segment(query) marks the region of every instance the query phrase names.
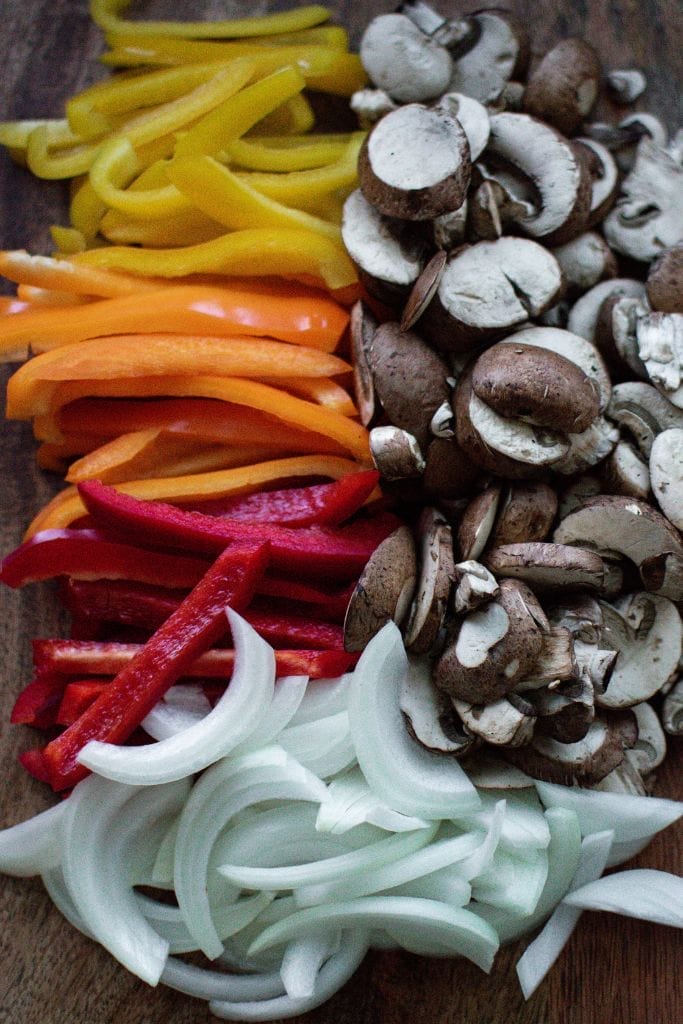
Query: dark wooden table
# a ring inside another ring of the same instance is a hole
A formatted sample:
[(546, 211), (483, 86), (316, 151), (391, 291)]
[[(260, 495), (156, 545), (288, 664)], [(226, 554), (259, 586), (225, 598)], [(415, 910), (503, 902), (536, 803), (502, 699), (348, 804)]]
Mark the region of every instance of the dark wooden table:
[[(522, 947), (501, 950), (490, 978), (466, 962), (428, 961), (401, 954), (370, 954), (353, 980), (329, 1003), (305, 1018), (313, 1024), (395, 1024), (416, 1020), (439, 1024), (661, 1024), (683, 1020), (683, 940), (680, 932), (607, 915), (585, 914), (553, 973), (527, 1003), (522, 999), (513, 967)], [(151, 990), (118, 966), (105, 952), (80, 936), (56, 913), (37, 881), (0, 880), (0, 1024), (199, 1024), (210, 1019), (203, 1005), (166, 989)], [(658, 111), (672, 129), (681, 124), (681, 80), (683, 76), (683, 21), (677, 0), (564, 0), (546, 4), (497, 0), (520, 15), (530, 30), (534, 53), (541, 54), (556, 38), (582, 34), (600, 49), (606, 67), (640, 66), (648, 73), (649, 89), (642, 106)], [(66, 96), (104, 74), (94, 60), (101, 47), (101, 35), (88, 20), (86, 0), (0, 0), (2, 65), (0, 119), (61, 115)], [(30, 679), (30, 637), (56, 635), (63, 626), (49, 586), (0, 595), (1, 708), (0, 737), (4, 784), (0, 792), (0, 826), (14, 823), (51, 804), (51, 796), (18, 767), (16, 755), (36, 742), (30, 730), (6, 725), (15, 692)], [(49, 253), (48, 225), (64, 221), (66, 191), (61, 185), (38, 182), (10, 163), (4, 152), (0, 154), (0, 246)], [(27, 522), (57, 488), (59, 482), (35, 469), (32, 436), (25, 424), (5, 423), (2, 435), (0, 493), (3, 554), (16, 545)], [(679, 827), (657, 838), (636, 864), (683, 872), (683, 830)], [(234, 3), (205, 0), (138, 5), (138, 9), (167, 15), (175, 7), (217, 18), (224, 10), (251, 13), (286, 4)], [(330, 4), (357, 40), (368, 15), (390, 10), (394, 4), (349, 0)], [(682, 799), (680, 743), (658, 776), (657, 793)], [(470, 10), (479, 5), (442, 2), (444, 13)]]

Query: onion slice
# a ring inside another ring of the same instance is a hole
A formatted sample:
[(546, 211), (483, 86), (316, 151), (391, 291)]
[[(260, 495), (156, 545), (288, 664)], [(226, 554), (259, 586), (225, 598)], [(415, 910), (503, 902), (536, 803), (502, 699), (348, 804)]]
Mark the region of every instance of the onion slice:
[(683, 928), (683, 878), (669, 873), (653, 869), (633, 869), (626, 871), (614, 873), (586, 884), (570, 892), (564, 899), (565, 904), (584, 909), (607, 911), (673, 927)]
[(202, 719), (183, 731), (154, 744), (132, 747), (92, 741), (85, 746), (78, 758), (79, 762), (102, 776), (131, 785), (151, 785), (178, 780), (205, 768), (227, 754), (256, 730), (274, 696), (275, 662), (273, 649), (234, 611), (227, 609), (235, 650), (235, 667), (228, 687), (211, 712)]
[(149, 736), (158, 741), (166, 739), (195, 725), (211, 712), (211, 705), (201, 686), (197, 684), (175, 684), (142, 721), (141, 727)]
[(329, 782), (326, 796), (321, 803), (315, 827), (318, 831), (339, 834), (344, 833), (364, 823), (370, 824), (388, 831), (398, 832), (426, 828), (430, 824), (426, 819), (405, 815), (391, 808), (372, 792), (359, 768), (357, 766)]
[(322, 965), (331, 954), (339, 949), (340, 939), (340, 932), (327, 932), (318, 936), (309, 936), (299, 939), (294, 939), (286, 948), (283, 955), (280, 972), (287, 995), (292, 999), (307, 998), (313, 995), (318, 973)]
[(583, 836), (606, 829), (613, 829), (615, 842), (619, 843), (652, 836), (676, 821), (683, 815), (683, 802), (660, 798), (603, 792), (542, 782), (537, 782), (536, 787), (542, 802), (546, 807), (560, 806), (576, 811)]
[(61, 860), (62, 827), (67, 801), (62, 802), (20, 823), (0, 831), (0, 872), (19, 877), (25, 877), (43, 874), (58, 866)]

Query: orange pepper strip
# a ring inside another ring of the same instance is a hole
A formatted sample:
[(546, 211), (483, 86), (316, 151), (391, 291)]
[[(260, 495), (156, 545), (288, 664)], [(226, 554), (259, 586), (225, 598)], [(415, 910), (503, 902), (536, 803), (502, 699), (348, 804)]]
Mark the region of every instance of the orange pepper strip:
[(273, 378), (260, 376), (259, 379), (262, 383), (277, 387), (281, 387), (291, 393), (334, 410), (343, 415), (353, 417), (358, 416), (358, 411), (349, 393), (341, 385), (327, 377), (311, 378)]
[[(145, 500), (163, 500), (179, 503), (192, 502), (206, 498), (217, 498), (253, 492), (278, 481), (302, 480), (310, 478), (323, 478), (338, 479), (358, 470), (358, 462), (336, 457), (315, 455), (271, 460), (249, 466), (179, 477), (154, 480), (136, 480), (117, 485), (117, 490)], [(76, 488), (72, 486), (59, 493), (37, 515), (27, 529), (25, 540), (40, 530), (66, 527), (87, 513)]]
[(86, 399), (78, 400), (61, 409), (58, 420), (64, 444), (72, 443), (69, 454), (81, 454), (91, 450), (108, 438), (146, 429), (162, 429), (200, 442), (245, 445), (268, 445), (290, 452), (342, 454), (344, 449), (324, 435), (292, 427), (266, 413), (215, 399), (187, 398), (146, 400), (132, 399), (128, 400)]
[(40, 310), (17, 321), (10, 319), (0, 323), (0, 353), (25, 352), (29, 347), (40, 352), (106, 335), (150, 332), (180, 334), (198, 333), (223, 337), (238, 335), (260, 335), (311, 347), (330, 353), (336, 347), (348, 322), (348, 313), (333, 300), (319, 293), (295, 286), (289, 296), (283, 282), (280, 291), (227, 286), (213, 288), (204, 286), (182, 285), (167, 286), (146, 294), (142, 302), (138, 293), (56, 311)]
[[(219, 398), (225, 401), (263, 411), (292, 426), (325, 435), (364, 462), (369, 460), (368, 432), (361, 424), (329, 408), (306, 401), (277, 388), (253, 380), (231, 377), (186, 376), (182, 377), (161, 377), (119, 378), (111, 380), (77, 380), (55, 385), (51, 398), (52, 407), (45, 412), (57, 415), (60, 407), (78, 398), (89, 397), (184, 397)], [(15, 416), (13, 383), (16, 373), (8, 384), (8, 416)]]
[(137, 478), (158, 478), (242, 466), (277, 456), (277, 450), (264, 446), (212, 445), (198, 448), (196, 442), (163, 430), (146, 430), (123, 435), (101, 446), (72, 464), (66, 478), (71, 483), (95, 479), (105, 483), (116, 483)]
[(151, 291), (164, 286), (165, 280), (138, 277), (115, 271), (74, 263), (69, 260), (30, 254), (24, 250), (0, 250), (0, 274), (15, 283), (31, 285), (52, 290), (107, 298)]
[(15, 297), (9, 296), (0, 296), (0, 316), (7, 316), (27, 312), (30, 308), (30, 304), (28, 300), (24, 300), (19, 296)]
[(36, 311), (40, 309), (69, 306), (88, 303), (94, 301), (93, 297), (43, 288), (26, 284), (17, 284), (17, 298), (30, 305), (28, 311)]
[(8, 391), (7, 415), (11, 418), (27, 418), (49, 410), (52, 391), (63, 382), (165, 377), (212, 375), (219, 377), (258, 377), (266, 375), (270, 378), (320, 376), (347, 372), (350, 368), (346, 362), (331, 354), (303, 346), (261, 338), (257, 340), (237, 337), (224, 338), (158, 334), (131, 334), (97, 338), (45, 352), (24, 364), (13, 376)]

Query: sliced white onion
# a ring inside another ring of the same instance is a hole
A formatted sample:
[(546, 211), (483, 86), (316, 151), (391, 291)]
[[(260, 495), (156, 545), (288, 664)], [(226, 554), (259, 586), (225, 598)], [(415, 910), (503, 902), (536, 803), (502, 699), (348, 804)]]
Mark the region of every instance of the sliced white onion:
[(300, 999), (295, 999), (285, 996), (251, 1002), (212, 1001), (209, 1006), (210, 1011), (218, 1018), (237, 1021), (259, 1021), (280, 1020), (299, 1015), (317, 1007), (323, 1003), (342, 987), (355, 971), (364, 957), (368, 947), (367, 935), (362, 931), (344, 933), (339, 951), (329, 958), (318, 974), (313, 995)]
[(405, 814), (429, 819), (450, 818), (478, 807), (480, 802), (478, 794), (457, 760), (427, 750), (412, 739), (406, 728), (399, 701), (400, 684), (409, 667), (399, 628), (390, 621), (367, 645), (353, 673), (349, 697), (349, 713), (351, 733), (359, 765), (370, 787), (379, 798), (395, 810)]
[(236, 1002), (255, 1000), (268, 1000), (285, 993), (279, 971), (275, 970), (264, 974), (244, 975), (205, 969), (169, 956), (161, 978), (162, 982), (175, 990), (203, 1000), (232, 1000)]
[(482, 804), (481, 809), (468, 816), (460, 816), (456, 819), (462, 827), (472, 827), (487, 828), (499, 800), (505, 800), (506, 804), (500, 837), (500, 845), (511, 852), (521, 856), (528, 850), (546, 849), (550, 841), (550, 832), (540, 801), (534, 788), (530, 787), (525, 789), (505, 790), (488, 790), (480, 793)]
[(206, 956), (213, 960), (223, 951), (223, 945), (212, 920), (208, 892), (208, 870), (211, 850), (218, 835), (239, 811), (253, 804), (272, 799), (302, 800), (318, 802), (325, 793), (324, 783), (292, 759), (281, 748), (272, 747), (235, 759), (227, 759), (215, 765), (203, 775), (193, 789), (181, 816), (175, 851), (175, 886), (178, 902), (189, 930)]
[(62, 826), (67, 801), (63, 801), (25, 821), (0, 831), (0, 873), (21, 877), (40, 875), (58, 866), (61, 860)]
[(157, 743), (135, 747), (121, 746), (95, 741), (88, 743), (79, 755), (79, 762), (102, 776), (131, 785), (150, 785), (177, 780), (205, 768), (224, 756), (256, 730), (273, 698), (275, 673), (274, 651), (239, 614), (227, 609), (235, 650), (235, 667), (229, 685), (211, 712), (192, 726)]
[(406, 950), (413, 951), (411, 932), (414, 927), (419, 944), (423, 944), (427, 939), (452, 955), (463, 955), (488, 972), (498, 947), (498, 939), (493, 929), (470, 911), (460, 908), (451, 908), (436, 901), (406, 897), (386, 896), (374, 896), (302, 909), (264, 930), (248, 950), (252, 954), (285, 944), (293, 938), (315, 934), (332, 927), (368, 927), (390, 929), (393, 936)]
[(348, 710), (348, 695), (352, 673), (348, 673), (332, 679), (310, 680), (304, 697), (292, 721), (293, 726), (323, 718)]
[[(169, 951), (173, 954), (192, 952), (198, 949), (196, 941), (190, 934), (181, 913), (180, 909), (176, 906), (159, 902), (141, 893), (136, 893), (138, 903), (145, 917), (160, 936), (169, 943)], [(272, 895), (268, 893), (258, 893), (214, 910), (214, 919), (217, 930), (222, 939), (226, 939), (252, 922), (271, 901)]]
[(308, 683), (308, 676), (288, 676), (277, 678), (273, 698), (260, 723), (257, 731), (231, 751), (231, 756), (239, 756), (243, 753), (279, 742), (278, 738), (282, 730), (286, 728), (297, 711), (305, 695)]
[(164, 740), (195, 725), (211, 712), (211, 705), (201, 686), (197, 684), (175, 684), (140, 723), (144, 731), (155, 740)]
[(489, 868), (472, 880), (472, 894), (476, 900), (502, 909), (521, 917), (526, 917), (534, 913), (548, 876), (548, 859), (545, 849), (528, 848), (524, 856), (515, 856), (499, 847)]
[(409, 896), (439, 901), (453, 907), (466, 907), (472, 898), (471, 885), (460, 876), (453, 867), (447, 867), (383, 891), (381, 895)]
[(391, 808), (372, 792), (359, 768), (355, 767), (329, 782), (326, 796), (320, 806), (315, 828), (319, 831), (337, 834), (344, 833), (363, 823), (371, 824), (388, 831), (398, 832), (426, 828), (430, 824), (426, 819), (405, 815)]
[(348, 711), (343, 711), (314, 721), (288, 726), (279, 736), (278, 741), (291, 755), (321, 778), (326, 778), (343, 770), (355, 761), (355, 752), (350, 734)]
[[(92, 775), (77, 786), (66, 803), (62, 865), (65, 883), (77, 911), (88, 929), (109, 952), (133, 973), (154, 986), (159, 980), (168, 954), (168, 944), (158, 936), (139, 909), (130, 876), (130, 858), (135, 847), (148, 841), (152, 824), (172, 818), (187, 797), (189, 784), (184, 781), (159, 787), (133, 788)], [(155, 851), (149, 850), (153, 862)]]
[(169, 826), (159, 846), (151, 874), (151, 885), (163, 889), (173, 889), (175, 846), (179, 824), (179, 818), (176, 818)]
[(59, 866), (43, 873), (42, 881), (52, 901), (59, 911), (72, 926), (87, 937), (95, 941), (95, 937), (85, 924), (74, 903), (64, 880), (63, 872)]
[(652, 836), (648, 836), (624, 842), (613, 842), (607, 864), (608, 868), (620, 865), (630, 860), (644, 850), (650, 844)]
[(683, 878), (669, 873), (652, 869), (633, 869), (627, 871), (614, 873), (586, 884), (570, 892), (564, 899), (565, 904), (584, 909), (607, 911), (673, 927), (683, 928)]
[(470, 855), (458, 862), (455, 866), (458, 872), (464, 880), (469, 882), (478, 877), (490, 867), (497, 849), (502, 831), (505, 814), (506, 804), (505, 800), (500, 800), (495, 804), (493, 813), (490, 817), (486, 832), (480, 834), (482, 840)]
[(261, 889), (277, 891), (332, 882), (358, 874), (363, 874), (378, 866), (384, 866), (426, 846), (436, 833), (437, 825), (433, 824), (430, 828), (414, 832), (391, 835), (359, 849), (310, 863), (268, 868), (254, 867), (247, 865), (221, 864), (218, 869), (220, 873), (235, 885), (248, 889)]
[(583, 836), (606, 829), (613, 829), (615, 841), (619, 843), (652, 836), (676, 821), (683, 815), (683, 802), (653, 797), (611, 793), (564, 786), (537, 781), (536, 788), (545, 807), (561, 806), (574, 810), (577, 815)]
[(287, 995), (293, 999), (307, 998), (313, 995), (318, 974), (321, 967), (331, 954), (339, 949), (340, 939), (340, 932), (329, 932), (319, 936), (310, 936), (300, 939), (295, 939), (285, 948), (280, 969), (280, 973)]
[[(581, 915), (581, 910), (562, 902), (554, 911), (538, 936), (526, 949), (516, 966), (517, 973), (523, 994), (528, 1000), (555, 962), (572, 933)], [(579, 862), (572, 886), (578, 888), (600, 876), (605, 868), (613, 838), (613, 832), (610, 830), (586, 836), (581, 845), (581, 852)]]

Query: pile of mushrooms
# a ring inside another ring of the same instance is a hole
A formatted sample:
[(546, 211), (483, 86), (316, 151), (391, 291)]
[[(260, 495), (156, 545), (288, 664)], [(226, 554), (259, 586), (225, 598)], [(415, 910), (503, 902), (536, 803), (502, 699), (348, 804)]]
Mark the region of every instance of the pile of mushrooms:
[(666, 751), (666, 734), (683, 734), (683, 347), (683, 130), (671, 142), (659, 121), (647, 113), (631, 113), (615, 125), (590, 119), (601, 92), (625, 106), (639, 97), (647, 84), (638, 70), (604, 72), (594, 48), (579, 38), (559, 42), (528, 73), (529, 47), (522, 29), (507, 12), (493, 9), (450, 20), (419, 0), (371, 21), (361, 41), (361, 58), (374, 86), (353, 96), (352, 106), (368, 133), (359, 161), (359, 189), (345, 201), (342, 235), (369, 297), (353, 309), (351, 330), (357, 402), (385, 488), (409, 521), (381, 544), (366, 567), (346, 612), (345, 644), (359, 651), (388, 619), (400, 625), (415, 666), (403, 688), (401, 704), (411, 734), (430, 749), (463, 759), (475, 776), (508, 785), (529, 777), (620, 791), (646, 793)]

